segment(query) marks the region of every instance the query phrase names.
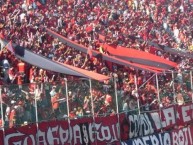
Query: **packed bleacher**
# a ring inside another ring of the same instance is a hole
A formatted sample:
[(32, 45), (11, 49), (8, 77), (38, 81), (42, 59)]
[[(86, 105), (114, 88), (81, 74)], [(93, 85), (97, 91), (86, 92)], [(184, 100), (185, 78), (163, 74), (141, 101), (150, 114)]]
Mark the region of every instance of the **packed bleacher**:
[[(174, 103), (184, 104), (186, 101), (190, 101), (192, 93), (191, 91), (190, 76), (186, 71), (192, 67), (191, 59), (185, 57), (183, 58), (173, 54), (160, 50), (149, 44), (149, 42), (157, 44), (161, 47), (164, 46), (191, 54), (193, 49), (193, 3), (188, 0), (129, 0), (52, 0), (2, 0), (0, 10), (0, 35), (1, 39), (9, 41), (13, 43), (24, 47), (51, 60), (59, 62), (102, 74), (111, 77), (111, 79), (102, 83), (95, 83), (93, 91), (95, 116), (102, 115), (113, 115), (116, 111), (114, 95), (114, 80), (116, 83), (118, 92), (119, 108), (120, 112), (126, 112), (132, 110), (139, 111), (136, 101), (139, 101), (142, 111), (156, 110)], [(84, 80), (80, 80), (75, 77), (44, 70), (35, 66), (32, 66), (18, 59), (9, 51), (1, 47), (0, 57), (1, 63), (1, 79), (3, 102), (3, 107), (5, 112), (4, 117), (7, 121), (7, 126), (12, 127), (16, 124), (22, 124), (26, 121), (31, 122), (36, 122), (35, 117), (34, 102), (37, 101), (39, 120), (46, 120), (66, 117), (67, 112), (65, 103), (60, 103), (56, 100), (64, 101), (66, 91), (64, 78), (70, 79), (68, 93), (70, 105), (70, 118), (76, 118), (92, 114), (91, 100), (89, 92), (89, 83)], [(158, 76), (160, 88), (156, 87), (156, 78), (153, 73), (141, 70), (138, 70), (115, 64), (111, 67), (100, 57), (95, 57), (72, 48), (46, 33), (44, 27), (50, 29), (75, 42), (102, 53), (110, 55), (101, 44), (104, 43), (115, 47), (120, 46), (131, 48), (147, 52), (164, 58), (180, 64), (174, 71), (174, 78), (171, 73), (163, 73)], [(140, 89), (136, 90), (135, 76), (138, 76), (136, 81)], [(160, 98), (158, 98), (158, 88)]]

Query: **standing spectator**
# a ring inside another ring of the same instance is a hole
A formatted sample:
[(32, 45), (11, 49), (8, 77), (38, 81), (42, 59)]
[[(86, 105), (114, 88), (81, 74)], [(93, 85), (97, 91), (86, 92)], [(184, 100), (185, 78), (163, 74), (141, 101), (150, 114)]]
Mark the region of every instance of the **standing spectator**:
[[(10, 111), (9, 122), (9, 128), (11, 128), (15, 126), (16, 122), (16, 108), (18, 107), (13, 105), (10, 110), (12, 111)], [(12, 101), (12, 103), (13, 103), (13, 102)]]
[(59, 100), (59, 94), (58, 93), (54, 95), (51, 99), (52, 104), (52, 108), (54, 115), (55, 118), (58, 118), (59, 116), (60, 111), (59, 110), (59, 103), (58, 98)]

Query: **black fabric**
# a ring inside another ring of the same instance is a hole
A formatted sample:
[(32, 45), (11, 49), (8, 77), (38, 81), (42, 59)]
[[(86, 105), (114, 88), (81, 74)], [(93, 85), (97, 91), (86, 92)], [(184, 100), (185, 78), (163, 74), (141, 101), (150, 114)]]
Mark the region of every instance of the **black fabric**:
[(25, 48), (17, 45), (16, 47), (15, 45), (15, 53), (20, 56), (23, 57), (24, 57), (25, 53)]

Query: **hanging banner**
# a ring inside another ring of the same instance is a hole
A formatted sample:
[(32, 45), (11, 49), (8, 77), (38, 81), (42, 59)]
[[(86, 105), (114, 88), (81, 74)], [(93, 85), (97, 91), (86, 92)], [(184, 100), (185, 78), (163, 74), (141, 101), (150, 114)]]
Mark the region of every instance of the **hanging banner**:
[(26, 145), (26, 144), (30, 145), (34, 145), (36, 144), (36, 140), (37, 128), (35, 124), (30, 124), (32, 125), (28, 125), (16, 128), (12, 128), (7, 130), (5, 130), (5, 134), (4, 145)]
[(154, 124), (152, 119), (149, 113), (142, 113), (144, 114), (136, 115), (128, 114), (126, 118), (122, 123), (121, 121), (121, 133), (126, 132), (128, 133), (128, 138), (125, 137), (125, 135), (122, 134), (121, 136), (123, 137), (124, 136), (124, 139), (127, 139), (141, 136), (152, 134), (154, 133)]
[(71, 138), (68, 143), (67, 145), (74, 144), (90, 145), (94, 142), (95, 142), (94, 126), (93, 119), (91, 118), (83, 118), (85, 119), (72, 120), (70, 121), (71, 131), (72, 129), (71, 134)]
[(191, 126), (179, 129), (173, 130), (171, 131), (171, 135), (172, 145), (192, 145), (193, 143), (193, 126), (189, 127)]
[(155, 134), (147, 136), (141, 137), (142, 138), (131, 139), (127, 141), (120, 143), (123, 145), (171, 145), (171, 141), (170, 134), (166, 132), (166, 133)]
[[(83, 145), (91, 145), (98, 144), (103, 145), (110, 144), (114, 144), (118, 145), (120, 140), (128, 142), (136, 145), (147, 144), (161, 144), (167, 141), (167, 139), (170, 144), (170, 141), (167, 134), (159, 134), (161, 130), (164, 131), (170, 131), (170, 135), (174, 145), (177, 145), (184, 141), (184, 145), (193, 144), (192, 136), (193, 132), (193, 127), (182, 128), (192, 123), (193, 115), (193, 104), (185, 104), (187, 105), (176, 106), (172, 106), (162, 109), (160, 113), (158, 112), (152, 112), (140, 114), (121, 114), (118, 116), (98, 117), (94, 118), (81, 118), (70, 120), (70, 125), (68, 120), (44, 122), (38, 124), (38, 130), (36, 124), (32, 124), (16, 128), (12, 128), (5, 130), (5, 139), (2, 130), (0, 130), (0, 138), (1, 136), (0, 144), (11, 145), (27, 145), (35, 145), (37, 142), (41, 145), (48, 145), (52, 144), (54, 145), (63, 144), (68, 145), (72, 144)], [(175, 129), (178, 127), (183, 129)]]
[(4, 140), (3, 131), (4, 130), (0, 129), (0, 144), (3, 145), (4, 144)]
[(176, 106), (176, 111), (177, 109), (176, 116), (178, 126), (183, 126), (187, 124), (192, 123), (193, 117), (193, 104), (191, 103), (189, 104), (178, 106)]
[(96, 118), (96, 122), (94, 122), (92, 118), (87, 118), (71, 120), (70, 123), (70, 127), (67, 120), (65, 121), (57, 121), (43, 122), (38, 124), (38, 130), (36, 126), (37, 125), (29, 125), (17, 128), (18, 129), (15, 128), (9, 129), (5, 131), (5, 145), (36, 145), (36, 143), (39, 143), (39, 145), (60, 145), (58, 144), (65, 145), (63, 144), (68, 145), (74, 144), (79, 145), (92, 145), (96, 144), (105, 145), (108, 143), (113, 143), (117, 145), (120, 144), (119, 140), (118, 121), (117, 116), (110, 116), (112, 117), (108, 117)]
[(119, 133), (119, 122), (117, 116), (113, 116), (109, 117), (99, 117), (95, 119), (96, 137), (95, 135), (97, 142), (98, 145), (115, 144), (115, 143), (118, 144), (120, 140)]
[(157, 132), (161, 130), (162, 129), (166, 129), (164, 130), (170, 129), (176, 125), (176, 114), (175, 107), (173, 106), (168, 107), (163, 109), (159, 112), (158, 111), (156, 112), (151, 112), (150, 115), (153, 121), (153, 123), (155, 126), (155, 128)]
[(156, 134), (151, 135), (142, 137), (140, 138), (131, 139), (127, 141), (121, 142), (122, 145), (192, 145), (193, 143), (193, 126), (188, 126), (183, 128), (171, 130), (170, 132), (167, 132)]

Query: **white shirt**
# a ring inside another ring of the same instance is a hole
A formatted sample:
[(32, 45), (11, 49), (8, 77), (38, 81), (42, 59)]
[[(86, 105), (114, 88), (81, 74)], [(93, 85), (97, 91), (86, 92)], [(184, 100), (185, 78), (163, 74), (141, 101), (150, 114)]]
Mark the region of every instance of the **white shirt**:
[(24, 19), (26, 15), (27, 14), (24, 13), (20, 14), (20, 21), (21, 23), (23, 19)]
[(174, 33), (174, 37), (178, 38), (179, 34), (179, 29), (175, 28), (173, 32)]

